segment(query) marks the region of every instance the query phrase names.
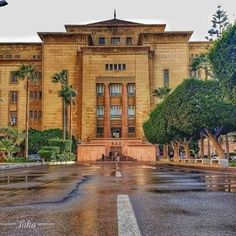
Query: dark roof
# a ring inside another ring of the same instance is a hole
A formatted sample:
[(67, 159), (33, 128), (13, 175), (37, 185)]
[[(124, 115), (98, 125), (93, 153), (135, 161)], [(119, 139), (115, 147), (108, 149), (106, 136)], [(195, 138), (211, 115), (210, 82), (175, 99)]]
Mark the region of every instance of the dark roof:
[(89, 26), (105, 26), (109, 25), (107, 26), (112, 25), (141, 25), (143, 24), (139, 23), (128, 21), (118, 19), (114, 18), (109, 20), (103, 21), (92, 23), (86, 25)]

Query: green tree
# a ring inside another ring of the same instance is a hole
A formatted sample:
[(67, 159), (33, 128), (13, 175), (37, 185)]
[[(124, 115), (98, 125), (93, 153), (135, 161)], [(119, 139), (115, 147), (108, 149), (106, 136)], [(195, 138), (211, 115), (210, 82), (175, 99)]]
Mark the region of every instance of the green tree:
[(35, 66), (30, 64), (24, 65), (24, 64), (20, 66), (19, 70), (16, 71), (16, 75), (17, 75), (19, 79), (27, 81), (26, 82), (26, 104), (25, 123), (25, 130), (26, 134), (25, 139), (25, 156), (28, 157), (28, 139), (29, 121), (29, 84), (32, 83), (38, 83), (40, 80), (39, 72)]
[(0, 151), (7, 154), (8, 157), (11, 157), (13, 153), (19, 152), (20, 150), (19, 146), (24, 140), (25, 136), (24, 132), (11, 128), (1, 128), (0, 131)]
[(218, 153), (220, 158), (224, 158), (224, 152), (215, 134), (217, 130), (218, 135), (228, 131), (228, 129), (232, 130), (235, 129), (236, 119), (236, 106), (228, 104), (223, 101), (217, 81), (202, 81), (193, 79), (186, 80), (180, 85), (150, 114), (150, 118), (144, 125), (144, 132), (148, 140), (153, 143), (163, 143), (163, 142), (171, 144), (176, 152), (176, 144), (183, 146), (187, 155), (189, 155), (189, 145), (192, 138), (199, 137), (200, 133), (202, 133), (210, 139)]
[(162, 100), (163, 100), (170, 94), (171, 90), (171, 89), (166, 86), (162, 87), (158, 87), (157, 89), (154, 89), (153, 94), (153, 96), (161, 99)]
[[(52, 78), (52, 82), (55, 83), (60, 83), (61, 85), (61, 91), (62, 91), (68, 82), (68, 71), (64, 69), (59, 72), (54, 74)], [(66, 102), (65, 100), (62, 96), (62, 100), (63, 108), (62, 106), (63, 112), (63, 137), (64, 141), (66, 139), (67, 123), (67, 119)]]
[(77, 91), (70, 85), (66, 84), (59, 92), (59, 96), (65, 101), (66, 109), (66, 117), (68, 117), (68, 106), (69, 108), (69, 114), (70, 112), (69, 118), (70, 116), (69, 129), (68, 126), (68, 121), (66, 125), (66, 126), (69, 131), (69, 135), (71, 139), (72, 137), (72, 106), (75, 102), (75, 99), (77, 95)]
[(227, 31), (225, 31), (220, 39), (214, 42), (214, 44), (209, 53), (209, 58), (211, 62), (214, 71), (215, 79), (219, 81), (222, 91), (226, 100), (235, 104), (236, 104), (236, 46), (235, 48), (236, 42), (236, 23), (229, 27)]
[(229, 24), (228, 20), (228, 16), (226, 12), (226, 11), (223, 10), (222, 6), (218, 5), (217, 9), (215, 14), (213, 14), (212, 21), (212, 27), (208, 32), (208, 36), (205, 38), (208, 39), (210, 41), (212, 41), (221, 37), (223, 32), (226, 30)]
[[(72, 106), (77, 95), (77, 91), (73, 89), (71, 85), (68, 84), (68, 71), (64, 69), (58, 73), (54, 74), (53, 79), (52, 77), (52, 82), (61, 84), (61, 90), (59, 91), (59, 95), (62, 99), (63, 107), (63, 138), (65, 141), (67, 131), (70, 130), (70, 136), (72, 136), (72, 127), (71, 129), (72, 121)], [(70, 108), (70, 129), (68, 129), (68, 105)]]
[(208, 57), (208, 55), (206, 52), (205, 54), (201, 54), (197, 57), (193, 58), (191, 65), (192, 72), (193, 71), (197, 71), (201, 69), (205, 70), (204, 71), (204, 77), (205, 75), (204, 79), (207, 80), (209, 76), (212, 77), (212, 70), (210, 61)]

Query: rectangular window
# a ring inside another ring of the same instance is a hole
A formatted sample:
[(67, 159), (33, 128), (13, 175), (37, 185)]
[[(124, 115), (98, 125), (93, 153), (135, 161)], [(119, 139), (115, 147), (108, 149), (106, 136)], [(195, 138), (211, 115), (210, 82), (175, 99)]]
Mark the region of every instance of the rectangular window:
[(165, 87), (169, 87), (169, 70), (168, 69), (164, 69), (163, 74), (163, 86)]
[(128, 92), (128, 96), (134, 96), (135, 94), (135, 84), (128, 84), (127, 88)]
[(97, 84), (96, 86), (96, 90), (97, 96), (103, 96), (104, 94), (104, 84)]
[(134, 117), (135, 115), (135, 106), (128, 106), (128, 117)]
[(105, 66), (105, 70), (109, 70), (109, 64), (106, 64)]
[(111, 117), (121, 117), (122, 113), (122, 111), (121, 106), (114, 105), (116, 106), (112, 105), (110, 109), (111, 109), (110, 112)]
[(10, 74), (10, 83), (18, 83), (18, 79), (15, 71), (12, 71)]
[(132, 45), (132, 38), (131, 37), (127, 37), (126, 40), (126, 45)]
[(123, 64), (122, 69), (122, 70), (126, 70), (126, 64)]
[(119, 45), (120, 43), (120, 37), (112, 37), (111, 40), (111, 44), (114, 45)]
[(10, 103), (17, 103), (18, 99), (18, 92), (16, 91), (10, 91)]
[(110, 70), (113, 70), (113, 64), (110, 64)]
[(118, 65), (116, 64), (114, 64), (114, 70), (118, 70)]
[(99, 45), (105, 45), (105, 37), (99, 37)]
[(97, 117), (99, 118), (100, 117), (104, 117), (104, 106), (99, 106), (101, 105), (97, 106)]
[(17, 124), (17, 112), (15, 111), (11, 111), (9, 114), (9, 122), (11, 126), (16, 126)]
[(38, 93), (38, 99), (40, 99), (41, 101), (42, 97), (42, 92), (40, 90)]
[(191, 70), (190, 72), (190, 76), (193, 77), (195, 77), (196, 79), (197, 75), (197, 71), (195, 71)]
[(118, 64), (118, 70), (122, 70), (122, 65), (120, 64)]
[(97, 127), (97, 137), (103, 137), (104, 133), (104, 128), (100, 127)]
[(122, 87), (121, 84), (110, 84), (110, 96), (121, 96), (122, 91)]
[(128, 133), (134, 134), (135, 132), (135, 127), (129, 127), (128, 129)]
[(34, 119), (34, 112), (32, 111), (30, 111), (30, 116), (29, 114), (30, 118), (30, 119)]

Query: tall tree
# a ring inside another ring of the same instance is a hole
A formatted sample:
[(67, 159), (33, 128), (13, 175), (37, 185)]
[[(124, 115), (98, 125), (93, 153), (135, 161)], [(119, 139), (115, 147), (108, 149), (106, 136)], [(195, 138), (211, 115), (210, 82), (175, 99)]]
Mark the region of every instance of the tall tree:
[[(61, 85), (61, 91), (62, 91), (68, 82), (68, 71), (64, 69), (59, 72), (54, 74), (52, 78), (52, 82), (55, 83), (60, 83)], [(62, 100), (63, 108), (62, 106), (63, 112), (63, 138), (65, 141), (66, 137), (66, 126), (67, 122), (66, 113), (66, 103), (65, 99), (62, 98)]]
[(224, 32), (221, 38), (214, 42), (214, 44), (209, 53), (209, 58), (211, 62), (213, 69), (215, 77), (219, 82), (223, 93), (226, 100), (235, 104), (236, 104), (236, 46), (235, 48), (236, 42), (236, 23), (229, 27), (227, 31)]
[[(59, 91), (59, 95), (62, 99), (63, 105), (63, 138), (66, 139), (66, 134), (69, 129), (70, 138), (71, 136), (72, 138), (72, 106), (75, 100), (76, 95), (77, 97), (77, 91), (71, 87), (73, 86), (68, 84), (68, 73), (65, 69), (55, 74), (52, 79), (52, 82), (57, 83), (61, 83), (61, 90)], [(68, 129), (68, 106), (70, 109), (70, 126)]]
[(228, 129), (233, 130), (236, 128), (236, 106), (226, 103), (222, 100), (221, 95), (217, 82), (213, 81), (204, 81), (193, 79), (186, 80), (180, 85), (150, 114), (150, 118), (144, 125), (144, 131), (147, 138), (151, 143), (169, 143), (176, 148), (176, 144), (182, 145), (185, 149), (186, 152), (189, 156), (188, 146), (192, 138), (199, 136), (201, 132), (210, 139), (218, 153), (220, 158), (224, 158), (224, 152), (217, 139), (217, 135), (224, 134)]
[(221, 37), (223, 32), (226, 30), (229, 24), (228, 17), (227, 13), (223, 9), (221, 5), (218, 5), (217, 9), (215, 14), (213, 14), (212, 23), (212, 27), (208, 32), (208, 36), (205, 38), (208, 39), (210, 41), (212, 41)]
[(29, 85), (30, 83), (34, 83), (34, 84), (39, 82), (41, 78), (40, 78), (38, 69), (33, 65), (31, 64), (24, 65), (26, 64), (24, 64), (20, 66), (20, 67), (16, 72), (16, 77), (17, 75), (19, 79), (26, 81), (26, 104), (25, 123), (25, 130), (26, 134), (25, 141), (25, 156), (28, 157), (28, 140), (29, 122)]
[(69, 129), (68, 126), (68, 119), (67, 122), (67, 130), (69, 130), (69, 133), (71, 139), (72, 137), (72, 105), (73, 105), (75, 101), (75, 97), (77, 96), (77, 91), (74, 89), (73, 89), (72, 85), (70, 85), (66, 84), (62, 89), (63, 90), (59, 91), (59, 96), (62, 97), (65, 102), (66, 108), (66, 117), (68, 117), (68, 111), (67, 107), (69, 106), (70, 119), (69, 124)]

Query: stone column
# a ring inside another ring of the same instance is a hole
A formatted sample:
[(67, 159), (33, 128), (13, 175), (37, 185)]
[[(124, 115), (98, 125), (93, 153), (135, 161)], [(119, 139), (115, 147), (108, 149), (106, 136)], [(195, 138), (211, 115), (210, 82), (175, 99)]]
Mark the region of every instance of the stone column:
[(111, 132), (110, 115), (110, 97), (109, 84), (104, 84), (104, 138), (110, 138), (111, 136)]
[(123, 84), (122, 85), (122, 138), (127, 138), (128, 136), (128, 103), (127, 84), (125, 83)]

